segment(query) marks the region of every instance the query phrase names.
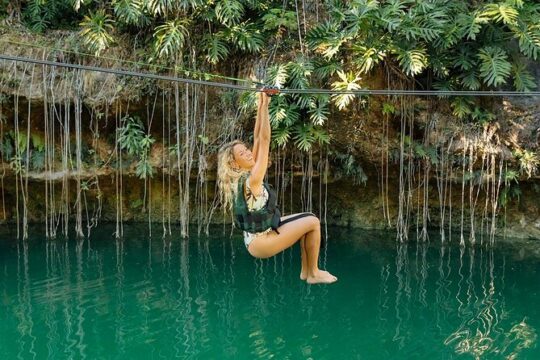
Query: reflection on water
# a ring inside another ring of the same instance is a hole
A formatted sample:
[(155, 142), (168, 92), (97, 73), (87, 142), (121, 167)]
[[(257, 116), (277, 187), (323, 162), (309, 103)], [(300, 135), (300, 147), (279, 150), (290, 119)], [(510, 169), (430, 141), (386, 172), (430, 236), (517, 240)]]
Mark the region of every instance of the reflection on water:
[(127, 229), (123, 240), (101, 237), (98, 230), (91, 239), (46, 241), (37, 237), (17, 242), (4, 235), (0, 238), (0, 352), (8, 358), (28, 359), (57, 358), (215, 358), (318, 358), (470, 358), (493, 359), (538, 358), (537, 330), (540, 325), (540, 312), (537, 305), (540, 299), (539, 262), (532, 260), (519, 262), (495, 248), (446, 246), (423, 243), (398, 244), (374, 233), (329, 234), (328, 247), (323, 249), (329, 267), (341, 280), (332, 286), (310, 286), (299, 280), (300, 260), (299, 248), (292, 248), (268, 260), (254, 260), (245, 251), (239, 238), (230, 238), (217, 231), (214, 237), (185, 240), (165, 238), (154, 239), (144, 236), (135, 227)]
[[(417, 243), (415, 253), (410, 252), (407, 244), (396, 244), (395, 268), (391, 270), (388, 264), (381, 267), (379, 302), (379, 320), (382, 328), (387, 328), (388, 319), (393, 319), (394, 327), (393, 339), (402, 348), (414, 335), (414, 321), (411, 317), (418, 317), (418, 304), (423, 308), (429, 308), (427, 300), (430, 291), (426, 287), (428, 268), (432, 267), (431, 276), (435, 276), (434, 302), (435, 306), (434, 321), (437, 328), (443, 333), (446, 329), (454, 329), (444, 340), (444, 344), (452, 349), (457, 354), (468, 354), (476, 358), (496, 358), (515, 359), (523, 349), (535, 348), (537, 344), (537, 336), (535, 328), (528, 323), (527, 319), (508, 311), (503, 294), (505, 286), (505, 262), (503, 257), (497, 272), (493, 248), (450, 248), (443, 246), (439, 248), (439, 259), (428, 264), (426, 258), (428, 243)], [(411, 288), (411, 277), (415, 278), (415, 288)], [(396, 292), (391, 292), (388, 288), (394, 288)], [(459, 321), (459, 325), (452, 325)]]

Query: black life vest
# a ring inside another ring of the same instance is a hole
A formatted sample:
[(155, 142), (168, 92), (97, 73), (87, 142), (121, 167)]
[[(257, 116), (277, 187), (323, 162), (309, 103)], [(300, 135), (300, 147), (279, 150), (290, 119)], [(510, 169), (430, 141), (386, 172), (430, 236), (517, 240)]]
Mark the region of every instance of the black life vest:
[(237, 195), (234, 202), (234, 216), (235, 226), (241, 230), (253, 233), (262, 232), (270, 228), (277, 231), (281, 218), (281, 214), (277, 204), (277, 194), (270, 184), (265, 181), (263, 185), (268, 192), (268, 200), (265, 206), (259, 210), (253, 211), (249, 211), (245, 198), (244, 193), (245, 182), (247, 177), (244, 174), (238, 181), (238, 186)]

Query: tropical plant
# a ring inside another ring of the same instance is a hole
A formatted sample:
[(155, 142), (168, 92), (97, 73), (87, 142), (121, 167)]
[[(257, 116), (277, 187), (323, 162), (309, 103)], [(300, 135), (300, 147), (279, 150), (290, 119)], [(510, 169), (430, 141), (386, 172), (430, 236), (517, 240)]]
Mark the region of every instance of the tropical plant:
[(154, 172), (148, 158), (151, 147), (155, 140), (151, 135), (145, 133), (142, 121), (137, 117), (126, 116), (123, 120), (124, 125), (118, 131), (118, 142), (121, 149), (126, 150), (128, 154), (133, 156), (137, 159), (136, 174), (139, 178), (145, 179), (153, 176)]
[(97, 55), (99, 54), (113, 43), (113, 38), (111, 34), (114, 28), (113, 25), (114, 22), (111, 16), (101, 9), (97, 11), (89, 13), (89, 15), (85, 16), (83, 20), (80, 24), (81, 28), (80, 34), (85, 45), (93, 52)]
[(518, 149), (514, 151), (514, 155), (518, 160), (520, 168), (520, 173), (525, 174), (529, 178), (537, 173), (540, 163), (540, 159), (538, 155), (533, 151), (525, 149)]

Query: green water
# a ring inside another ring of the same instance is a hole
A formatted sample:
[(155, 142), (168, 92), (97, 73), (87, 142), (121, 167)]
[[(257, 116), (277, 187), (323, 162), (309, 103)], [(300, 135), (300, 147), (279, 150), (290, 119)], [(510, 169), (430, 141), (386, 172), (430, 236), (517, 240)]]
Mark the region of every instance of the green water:
[(429, 244), (396, 244), (392, 236), (381, 233), (330, 229), (326, 248), (321, 251), (321, 266), (338, 275), (339, 281), (332, 285), (309, 285), (299, 280), (300, 262), (298, 245), (269, 260), (255, 260), (248, 255), (239, 236), (231, 238), (222, 234), (222, 227), (212, 229), (213, 237), (190, 239), (147, 237), (145, 227), (127, 226), (123, 242), (112, 239), (113, 228), (105, 226), (94, 232), (91, 238), (47, 241), (35, 232), (28, 242), (16, 241), (10, 229), (3, 228), (0, 237), (0, 358), (5, 359), (280, 359), (488, 359), (539, 359), (538, 333), (540, 324), (540, 261), (510, 248), (461, 248), (452, 245), (442, 247), (434, 236)]

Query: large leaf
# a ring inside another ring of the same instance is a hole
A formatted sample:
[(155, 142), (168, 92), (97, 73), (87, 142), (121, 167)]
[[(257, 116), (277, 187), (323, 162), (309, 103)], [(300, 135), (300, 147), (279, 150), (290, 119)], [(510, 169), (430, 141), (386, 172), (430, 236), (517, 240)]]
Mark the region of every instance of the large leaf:
[[(332, 86), (333, 90), (344, 91), (351, 91), (360, 90), (361, 86), (357, 83), (362, 79), (359, 76), (351, 72), (347, 73), (347, 74), (341, 71), (338, 71), (338, 75), (340, 80), (333, 83)], [(356, 96), (352, 93), (345, 93), (343, 94), (337, 94), (333, 95), (333, 99), (335, 103), (339, 110), (343, 110)]]
[(519, 14), (517, 10), (511, 4), (507, 3), (501, 3), (497, 4), (486, 4), (481, 14), (494, 20), (497, 22), (502, 22), (507, 25), (511, 25), (515, 24)]
[(238, 23), (244, 14), (244, 8), (241, 2), (234, 0), (220, 0), (216, 5), (215, 11), (218, 20), (222, 23), (226, 25), (233, 25)]
[(404, 72), (408, 75), (416, 75), (422, 72), (426, 68), (428, 60), (426, 50), (422, 48), (423, 49), (412, 49), (408, 50), (402, 49), (398, 49), (397, 51), (399, 63)]
[(167, 57), (176, 55), (180, 50), (182, 48), (188, 34), (186, 26), (188, 21), (184, 19), (176, 19), (174, 20), (170, 20), (159, 26), (155, 30), (154, 36), (155, 40), (154, 44), (155, 50), (159, 57), (163, 56)]
[(530, 91), (534, 90), (537, 86), (534, 78), (530, 72), (528, 71), (526, 66), (522, 63), (517, 63), (512, 65), (512, 75), (514, 79), (514, 85), (517, 91)]
[(213, 64), (216, 64), (227, 57), (229, 53), (229, 50), (226, 43), (223, 38), (221, 33), (214, 33), (205, 35), (203, 42), (206, 49), (206, 57), (207, 61)]
[(106, 14), (104, 10), (99, 10), (96, 12), (90, 12), (90, 14), (84, 17), (83, 21), (80, 24), (81, 28), (80, 34), (83, 40), (83, 43), (93, 52), (97, 55), (100, 53), (113, 43), (113, 38), (111, 34), (113, 30), (113, 21), (110, 15)]
[(508, 57), (506, 52), (502, 48), (489, 46), (481, 49), (478, 55), (481, 62), (480, 70), (480, 74), (483, 78), (484, 82), (489, 86), (497, 86), (506, 82), (506, 78), (510, 75), (511, 65), (507, 59)]

